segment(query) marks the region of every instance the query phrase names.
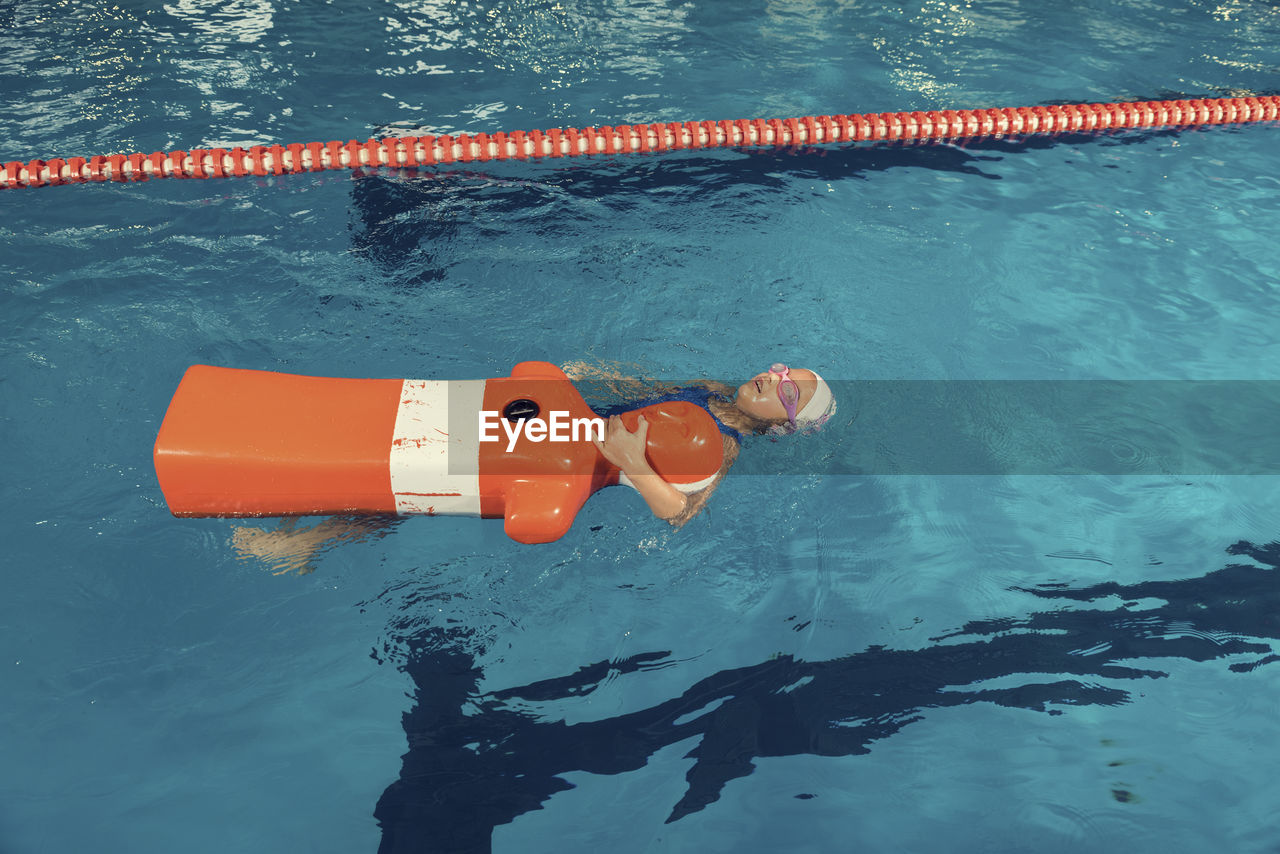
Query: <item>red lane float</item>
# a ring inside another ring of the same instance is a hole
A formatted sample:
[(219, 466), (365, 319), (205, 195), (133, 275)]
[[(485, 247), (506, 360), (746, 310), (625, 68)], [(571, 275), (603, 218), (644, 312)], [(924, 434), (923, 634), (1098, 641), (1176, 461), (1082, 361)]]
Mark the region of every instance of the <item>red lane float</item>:
[(722, 147), (775, 147), (886, 140), (950, 140), (997, 135), (1021, 135), (1274, 121), (1280, 118), (1280, 96), (1063, 105), (1033, 107), (828, 115), (781, 119), (732, 120), (609, 126), (539, 131), (393, 137), (356, 141), (203, 149), (153, 153), (6, 162), (0, 170), (0, 189), (98, 181), (139, 181), (165, 177), (200, 178), (251, 175), (261, 176), (339, 169), (430, 166), (498, 160), (587, 155), (611, 155)]
[[(157, 477), (171, 512), (177, 516), (276, 516), (358, 514), (469, 515), (504, 519), (506, 534), (523, 543), (550, 542), (566, 534), (581, 506), (597, 489), (627, 481), (596, 449), (584, 430), (564, 441), (539, 440), (529, 425), (540, 418), (545, 425), (562, 412), (562, 422), (597, 418), (562, 371), (548, 362), (522, 362), (507, 377), (472, 381), (455, 381), (324, 378), (196, 365), (188, 369), (172, 399), (153, 448)], [(706, 411), (693, 403), (668, 401), (623, 414), (623, 422), (633, 431), (641, 413), (649, 423), (647, 457), (660, 476), (686, 493), (706, 487), (722, 467), (723, 447), (717, 425)]]

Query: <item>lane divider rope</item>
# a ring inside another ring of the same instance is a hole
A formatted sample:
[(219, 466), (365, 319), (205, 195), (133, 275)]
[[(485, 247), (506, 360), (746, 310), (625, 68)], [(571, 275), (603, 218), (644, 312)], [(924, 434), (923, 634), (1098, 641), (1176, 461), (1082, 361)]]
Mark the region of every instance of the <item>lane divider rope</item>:
[(418, 167), (517, 159), (627, 154), (728, 147), (783, 147), (845, 142), (951, 140), (999, 135), (1022, 135), (1104, 131), (1129, 128), (1163, 128), (1280, 120), (1280, 95), (1259, 97), (1064, 105), (1012, 108), (828, 115), (795, 118), (682, 122), (471, 134), (392, 137), (355, 141), (184, 150), (6, 162), (0, 170), (0, 189), (106, 181), (140, 181), (159, 178), (215, 178), (251, 175), (260, 176), (342, 169)]

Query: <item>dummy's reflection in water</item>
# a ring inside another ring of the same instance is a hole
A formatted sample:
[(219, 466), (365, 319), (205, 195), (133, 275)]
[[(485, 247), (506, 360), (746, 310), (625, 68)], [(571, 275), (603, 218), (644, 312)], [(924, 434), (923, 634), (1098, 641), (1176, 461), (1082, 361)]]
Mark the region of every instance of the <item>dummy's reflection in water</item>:
[[(1050, 586), (1024, 591), (1052, 607), (1026, 616), (972, 622), (923, 650), (897, 651), (877, 646), (833, 661), (805, 662), (786, 656), (704, 678), (679, 696), (638, 712), (580, 724), (535, 720), (504, 705), (510, 700), (543, 701), (588, 695), (611, 673), (622, 675), (670, 663), (664, 651), (585, 666), (572, 675), (486, 694), (476, 691), (482, 675), (467, 647), (475, 642), (467, 629), (432, 627), (399, 639), (410, 652), (405, 669), (417, 685), (412, 709), (403, 716), (409, 745), (400, 776), (383, 794), (374, 813), (384, 830), (380, 852), (489, 852), (493, 828), (541, 805), (552, 794), (572, 787), (557, 775), (575, 771), (615, 774), (639, 769), (662, 747), (700, 735), (684, 796), (671, 808), (669, 823), (715, 803), (727, 781), (750, 774), (758, 757), (802, 755), (847, 756), (868, 753), (872, 743), (924, 718), (927, 710), (983, 702), (1060, 716), (1071, 705), (1121, 705), (1131, 698), (1128, 689), (1096, 682), (1163, 678), (1157, 659), (1174, 657), (1203, 662), (1243, 654), (1257, 657), (1229, 666), (1241, 674), (1279, 659), (1268, 641), (1280, 638), (1280, 543), (1258, 546), (1241, 541), (1226, 550), (1264, 565), (1231, 564), (1198, 578), (1130, 584), (1107, 583), (1081, 588)], [(1018, 674), (1028, 676), (1024, 685), (999, 688), (964, 687)]]

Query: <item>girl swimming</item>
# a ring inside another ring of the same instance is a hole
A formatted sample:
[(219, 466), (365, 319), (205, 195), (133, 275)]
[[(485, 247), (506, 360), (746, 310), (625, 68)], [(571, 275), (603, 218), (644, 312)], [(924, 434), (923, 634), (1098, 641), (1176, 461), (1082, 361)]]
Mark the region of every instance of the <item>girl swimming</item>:
[[(782, 435), (820, 428), (835, 412), (836, 402), (828, 384), (814, 371), (776, 363), (737, 386), (716, 382), (699, 382), (681, 386), (666, 386), (624, 375), (620, 370), (579, 363), (564, 365), (565, 374), (576, 383), (595, 389), (618, 402), (599, 410), (607, 419), (603, 438), (592, 439), (603, 458), (621, 470), (619, 481), (636, 489), (654, 515), (679, 528), (700, 512), (736, 460), (745, 435)], [(724, 452), (718, 473), (695, 490), (683, 490), (663, 479), (654, 469), (646, 453), (649, 424), (641, 414), (634, 429), (628, 429), (619, 413), (674, 399), (691, 402), (708, 411), (719, 428)], [(243, 558), (256, 558), (276, 572), (310, 572), (315, 556), (323, 549), (344, 542), (387, 533), (400, 517), (374, 516), (332, 516), (311, 527), (297, 526), (297, 519), (286, 519), (274, 530), (245, 526), (235, 527), (231, 542)]]

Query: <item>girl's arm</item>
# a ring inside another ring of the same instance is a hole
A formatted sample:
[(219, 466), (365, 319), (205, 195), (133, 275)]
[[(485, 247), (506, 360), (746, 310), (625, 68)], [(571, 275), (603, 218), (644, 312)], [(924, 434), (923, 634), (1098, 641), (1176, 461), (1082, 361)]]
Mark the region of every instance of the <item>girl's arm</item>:
[(735, 462), (739, 452), (739, 442), (726, 435), (722, 435), (723, 449), (722, 465), (711, 484), (699, 491), (688, 496), (685, 507), (682, 512), (675, 517), (667, 520), (676, 528), (681, 527), (700, 512), (705, 506), (712, 494), (723, 480), (728, 471)]
[(655, 516), (664, 519), (672, 519), (684, 512), (688, 497), (661, 478), (653, 469), (646, 456), (646, 444), (649, 424), (645, 416), (640, 415), (635, 433), (628, 430), (619, 416), (611, 416), (607, 422), (604, 440), (592, 438), (595, 446), (608, 461), (617, 466), (629, 479), (644, 499)]
[(681, 492), (663, 479), (646, 465), (644, 470), (626, 472), (632, 484), (644, 499), (655, 516), (676, 524), (675, 520), (685, 514), (691, 497)]
[(644, 416), (639, 417), (637, 429), (634, 433), (627, 430), (618, 416), (609, 419), (604, 440), (592, 440), (607, 460), (620, 468), (644, 499), (654, 515), (670, 522), (673, 526), (680, 527), (700, 511), (737, 456), (737, 443), (727, 437), (723, 437), (724, 449), (721, 468), (710, 485), (696, 493), (688, 496), (663, 479), (655, 472), (645, 456), (648, 423)]

